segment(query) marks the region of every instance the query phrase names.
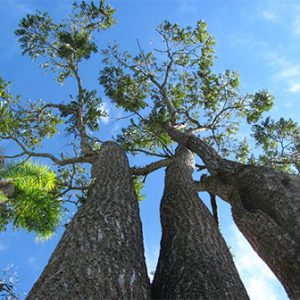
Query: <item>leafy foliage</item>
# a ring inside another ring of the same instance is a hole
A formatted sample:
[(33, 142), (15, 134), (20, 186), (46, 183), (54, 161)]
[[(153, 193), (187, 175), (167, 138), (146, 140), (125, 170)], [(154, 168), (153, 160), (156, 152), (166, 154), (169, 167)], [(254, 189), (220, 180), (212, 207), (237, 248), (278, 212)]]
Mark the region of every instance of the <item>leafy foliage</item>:
[(24, 228), (30, 231), (35, 231), (38, 237), (46, 239), (50, 237), (59, 223), (61, 216), (61, 201), (57, 198), (58, 190), (58, 180), (54, 172), (50, 171), (47, 166), (42, 166), (28, 162), (17, 164), (9, 165), (0, 172), (0, 177), (3, 178), (11, 179), (15, 187), (15, 192), (12, 197), (10, 197), (1, 202), (0, 230), (5, 230), (5, 226), (12, 221), (15, 228)]
[[(259, 162), (286, 169), (299, 169), (299, 127), (290, 120), (271, 121), (267, 120), (258, 125), (264, 113), (272, 107), (273, 97), (266, 91), (242, 95), (239, 89), (239, 76), (237, 72), (228, 70), (219, 73), (214, 70), (215, 52), (215, 39), (208, 33), (206, 24), (200, 20), (195, 27), (184, 27), (165, 21), (156, 30), (162, 42), (161, 48), (145, 52), (138, 41), (136, 54), (130, 54), (126, 51), (122, 52), (117, 44), (113, 45), (102, 51), (105, 66), (99, 75), (99, 82), (104, 88), (105, 93), (117, 106), (134, 115), (127, 126), (117, 137), (117, 141), (127, 150), (134, 154), (140, 152), (165, 157), (172, 156), (172, 140), (166, 133), (164, 127), (166, 122), (189, 133), (197, 134), (208, 143), (215, 146), (222, 155), (230, 156), (234, 155), (243, 162), (258, 162), (251, 155), (250, 147), (245, 139), (237, 143), (237, 133), (243, 121), (253, 126), (255, 139), (264, 151), (259, 158)], [(89, 59), (98, 50), (94, 34), (112, 26), (114, 10), (102, 0), (97, 6), (93, 1), (74, 3), (72, 13), (66, 18), (57, 23), (47, 13), (37, 12), (22, 19), (16, 32), (24, 54), (28, 55), (34, 60), (39, 60), (44, 68), (49, 68), (56, 76), (56, 80), (62, 85), (67, 78), (73, 78), (77, 86), (77, 95), (70, 95), (70, 99), (58, 102), (31, 101), (12, 96), (9, 91), (9, 84), (0, 78), (0, 140), (10, 140), (22, 151), (7, 158), (13, 159), (19, 157), (40, 157), (49, 159), (56, 164), (55, 173), (47, 168), (29, 163), (8, 166), (0, 176), (13, 179), (17, 191), (11, 199), (2, 195), (0, 202), (0, 224), (2, 231), (11, 220), (16, 228), (22, 227), (36, 231), (38, 235), (45, 238), (49, 237), (59, 222), (61, 211), (61, 199), (79, 205), (83, 203), (91, 181), (87, 165), (99, 147), (99, 140), (93, 136), (99, 129), (99, 119), (106, 116), (101, 99), (95, 90), (89, 90), (84, 87), (79, 70), (82, 62)], [(58, 129), (75, 138), (66, 146), (74, 152), (73, 156), (68, 152), (62, 152), (58, 158), (50, 153), (35, 152), (37, 147), (42, 146), (42, 142), (58, 133)], [(141, 177), (135, 177), (134, 181), (139, 200), (142, 198), (141, 191), (143, 182)]]
[[(84, 123), (90, 131), (95, 131), (99, 130), (99, 119), (108, 115), (103, 108), (102, 103), (102, 99), (96, 96), (96, 90), (89, 91), (83, 88), (81, 98), (82, 96), (82, 104), (80, 104), (79, 94), (76, 99), (71, 100), (67, 105), (61, 105), (60, 109), (61, 113), (61, 117), (67, 118), (66, 123), (71, 125), (66, 129), (70, 133), (78, 134), (78, 120), (82, 117)], [(82, 113), (80, 117), (79, 114)]]
[(7, 99), (0, 99), (0, 137), (3, 139), (9, 139), (18, 140), (28, 146), (33, 148), (38, 145), (47, 137), (53, 137), (58, 131), (57, 126), (63, 122), (57, 115), (53, 115), (50, 110), (41, 113), (40, 108), (44, 105), (42, 101), (35, 103), (30, 100), (22, 101), (20, 97), (14, 99), (10, 97)]
[(134, 78), (128, 74), (124, 74), (123, 70), (119, 67), (111, 67), (106, 67), (103, 71), (99, 78), (99, 82), (104, 86), (106, 93), (110, 98), (114, 100), (117, 105), (124, 108), (126, 112), (127, 111), (137, 111), (146, 107), (148, 105), (144, 102), (146, 95), (146, 86), (139, 80), (137, 83)]
[(9, 89), (10, 83), (5, 81), (4, 79), (0, 77), (0, 97), (2, 100), (6, 100), (11, 98), (11, 96), (9, 92)]
[(235, 152), (235, 159), (240, 162), (244, 164), (245, 164), (249, 163), (251, 155), (251, 152), (248, 140), (246, 139), (248, 138), (243, 138), (240, 143), (239, 143)]
[(122, 145), (124, 149), (131, 151), (133, 155), (140, 151), (144, 150), (149, 151), (154, 154), (158, 154), (161, 156), (167, 156), (171, 154), (167, 147), (172, 143), (171, 139), (162, 129), (157, 122), (158, 115), (157, 117), (152, 115), (148, 120), (143, 120), (137, 123), (132, 118), (130, 121), (131, 124), (126, 128), (122, 128), (122, 134), (117, 135), (117, 141)]
[[(102, 99), (96, 95), (95, 89), (90, 91), (84, 88), (79, 72), (79, 66), (82, 61), (89, 59), (92, 54), (98, 51), (94, 37), (94, 33), (107, 29), (114, 24), (114, 9), (102, 0), (97, 5), (93, 2), (74, 2), (72, 13), (66, 18), (57, 23), (48, 14), (39, 11), (22, 19), (16, 32), (24, 54), (28, 55), (34, 60), (39, 59), (43, 68), (49, 68), (56, 76), (57, 81), (62, 84), (66, 78), (73, 77), (77, 85), (78, 92), (76, 96), (70, 95), (70, 102), (51, 102), (23, 100), (19, 96), (13, 97), (9, 92), (9, 84), (0, 78), (0, 140), (8, 140), (13, 142), (21, 152), (11, 155), (7, 155), (5, 159), (12, 159), (25, 156), (47, 158), (59, 166), (69, 165), (63, 169), (58, 167), (57, 174), (44, 167), (33, 164), (10, 165), (2, 173), (1, 177), (11, 177), (16, 187), (16, 192), (13, 197), (7, 199), (2, 195), (1, 212), (1, 229), (3, 230), (8, 222), (13, 222), (15, 228), (23, 227), (30, 231), (34, 230), (40, 237), (46, 238), (50, 236), (59, 222), (61, 213), (61, 200), (57, 196), (64, 197), (64, 201), (78, 203), (83, 201), (88, 184), (85, 166), (80, 162), (87, 162), (85, 155), (94, 149), (98, 141), (87, 133), (99, 130), (99, 118), (106, 116), (102, 103)], [(74, 139), (69, 145), (75, 154), (73, 158), (66, 152), (60, 154), (60, 158), (50, 153), (36, 152), (38, 148), (42, 148), (42, 142), (47, 138), (51, 138), (58, 133), (58, 129), (62, 130), (67, 134), (73, 135)], [(79, 201), (73, 200), (74, 192)], [(83, 159), (76, 159), (81, 155)]]
[(57, 176), (59, 177), (59, 181), (58, 185), (61, 190), (61, 197), (64, 197), (64, 200), (70, 203), (74, 204), (78, 207), (84, 203), (86, 199), (89, 186), (91, 185), (92, 181), (89, 168), (81, 164), (73, 164), (57, 168)]
[(138, 199), (138, 201), (142, 201), (145, 196), (142, 194), (142, 190), (144, 186), (144, 182), (142, 176), (133, 176), (133, 181), (135, 189), (136, 194)]
[[(273, 103), (273, 98), (266, 90), (253, 94), (240, 95), (239, 86), (239, 75), (235, 72), (227, 70), (223, 73), (214, 73), (213, 68), (215, 57), (215, 40), (207, 31), (206, 25), (203, 21), (199, 21), (194, 28), (190, 27), (181, 28), (178, 24), (172, 24), (165, 20), (157, 29), (158, 33), (162, 40), (162, 49), (155, 49), (151, 52), (145, 53), (138, 42), (138, 53), (134, 55), (120, 51), (118, 45), (112, 45), (103, 51), (106, 67), (100, 72), (99, 83), (103, 85), (107, 96), (114, 102), (126, 110), (136, 114), (136, 118), (127, 128), (123, 129), (123, 134), (118, 136), (118, 140), (128, 148), (130, 143), (133, 152), (140, 147), (151, 149), (168, 146), (171, 141), (164, 132), (164, 124), (168, 122), (174, 126), (182, 125), (185, 131), (198, 134), (209, 143), (215, 145), (226, 157), (232, 153), (236, 134), (240, 125), (240, 119), (246, 117), (249, 124), (253, 123), (259, 120), (263, 113), (271, 108)], [(162, 139), (166, 143), (159, 143)]]
[(92, 34), (95, 31), (105, 30), (114, 24), (113, 15), (115, 11), (111, 6), (105, 4), (105, 1), (102, 0), (97, 7), (92, 0), (91, 4), (84, 1), (80, 3), (75, 2), (73, 5), (73, 11), (71, 15), (60, 23), (55, 23), (48, 14), (37, 11), (35, 15), (28, 15), (22, 19), (16, 32), (24, 54), (28, 54), (33, 59), (44, 58), (42, 67), (50, 67), (53, 72), (58, 71), (57, 81), (62, 83), (67, 77), (74, 75), (78, 65), (81, 61), (89, 58), (92, 53), (96, 53), (98, 50)]
[(8, 200), (7, 196), (1, 191), (0, 192), (0, 203), (2, 203)]
[(253, 131), (253, 135), (256, 141), (256, 144), (262, 148), (263, 152), (259, 157), (259, 163), (273, 167), (276, 167), (286, 171), (297, 171), (300, 175), (300, 128), (297, 123), (290, 119), (281, 118), (277, 121), (275, 121), (269, 117), (268, 117), (259, 124), (252, 127)]
[(28, 54), (33, 59), (39, 58), (42, 62), (42, 67), (49, 68), (57, 75), (57, 81), (62, 84), (67, 77), (73, 77), (77, 82), (78, 93), (74, 98), (71, 94), (71, 99), (69, 103), (46, 103), (39, 108), (35, 107), (32, 111), (39, 113), (39, 118), (45, 114), (52, 115), (52, 108), (59, 109), (62, 118), (70, 125), (66, 128), (66, 133), (72, 133), (77, 138), (81, 138), (80, 145), (82, 152), (89, 152), (93, 147), (94, 140), (87, 133), (87, 129), (94, 131), (99, 130), (99, 118), (106, 116), (100, 97), (96, 96), (96, 90), (89, 91), (83, 87), (81, 78), (79, 72), (79, 66), (82, 61), (88, 59), (94, 53), (99, 52), (94, 37), (94, 33), (104, 30), (112, 26), (114, 23), (113, 15), (115, 11), (110, 5), (106, 5), (104, 0), (102, 0), (97, 6), (93, 1), (87, 2), (74, 3), (72, 13), (66, 18), (57, 23), (48, 14), (37, 11), (35, 15), (28, 15), (19, 23), (19, 28), (16, 32), (24, 54)]

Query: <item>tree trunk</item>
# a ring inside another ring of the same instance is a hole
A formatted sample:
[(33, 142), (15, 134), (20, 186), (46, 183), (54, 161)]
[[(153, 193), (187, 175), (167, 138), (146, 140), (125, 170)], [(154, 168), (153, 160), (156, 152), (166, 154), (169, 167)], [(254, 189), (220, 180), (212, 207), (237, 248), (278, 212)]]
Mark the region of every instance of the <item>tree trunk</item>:
[(214, 149), (197, 137), (168, 128), (168, 132), (175, 141), (181, 143), (200, 156), (209, 170), (212, 176), (204, 179), (201, 186), (209, 192), (219, 195), (223, 199), (231, 204), (234, 221), (244, 235), (258, 254), (267, 264), (284, 286), (290, 298), (295, 299), (300, 299), (300, 178), (280, 171), (264, 167), (256, 167), (226, 160), (220, 157)]
[(137, 198), (133, 187), (131, 173), (125, 153), (116, 143), (108, 142), (103, 144), (99, 156), (95, 157), (92, 168), (92, 172), (95, 182), (91, 188), (87, 202), (80, 208), (68, 226), (62, 238), (51, 257), (47, 266), (29, 294), (27, 299), (37, 300), (98, 299), (149, 299), (149, 293), (150, 287), (145, 264), (141, 224), (139, 216), (139, 210)]
[(194, 169), (194, 159), (192, 154), (187, 148), (179, 147), (176, 152), (175, 160), (167, 167), (164, 193), (160, 209), (161, 213), (162, 233), (160, 256), (152, 287), (152, 293), (153, 299), (224, 299), (249, 299), (236, 269), (229, 251), (209, 211), (199, 198), (196, 190), (193, 185), (192, 173)]

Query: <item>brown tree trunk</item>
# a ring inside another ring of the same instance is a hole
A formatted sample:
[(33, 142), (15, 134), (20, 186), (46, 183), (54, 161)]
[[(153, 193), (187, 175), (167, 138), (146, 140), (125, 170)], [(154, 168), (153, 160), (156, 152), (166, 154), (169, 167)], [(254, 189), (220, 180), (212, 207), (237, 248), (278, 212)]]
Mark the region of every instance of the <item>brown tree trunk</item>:
[(92, 169), (95, 182), (91, 190), (87, 201), (78, 211), (68, 226), (60, 242), (51, 257), (47, 266), (29, 294), (27, 299), (37, 300), (100, 299), (149, 299), (149, 293), (150, 287), (145, 264), (141, 224), (140, 220), (138, 203), (132, 182), (131, 173), (125, 153), (116, 143), (108, 142), (103, 144), (99, 156), (95, 157)]
[(205, 178), (201, 184), (203, 190), (219, 195), (223, 199), (231, 204), (234, 221), (244, 235), (258, 254), (267, 264), (284, 286), (290, 298), (295, 299), (300, 299), (300, 178), (283, 172), (264, 167), (256, 167), (222, 159), (215, 150), (197, 137), (180, 132), (171, 128), (167, 128), (169, 135), (177, 142), (181, 143), (200, 156), (211, 173), (212, 177)]
[(199, 198), (196, 190), (193, 185), (192, 173), (194, 169), (194, 159), (192, 153), (184, 147), (179, 147), (176, 152), (175, 160), (167, 167), (164, 193), (160, 209), (161, 213), (162, 233), (160, 256), (152, 287), (152, 299), (222, 299), (249, 299), (236, 269), (227, 246), (218, 229), (209, 211)]

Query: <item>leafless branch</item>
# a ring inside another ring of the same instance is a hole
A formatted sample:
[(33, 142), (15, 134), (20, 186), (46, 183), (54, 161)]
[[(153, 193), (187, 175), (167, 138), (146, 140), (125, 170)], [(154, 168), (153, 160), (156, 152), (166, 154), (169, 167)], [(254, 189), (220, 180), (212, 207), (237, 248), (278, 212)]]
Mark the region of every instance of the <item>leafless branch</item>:
[(152, 172), (164, 167), (167, 167), (173, 160), (173, 158), (169, 158), (161, 160), (149, 164), (144, 167), (133, 167), (132, 170), (133, 175), (141, 176), (145, 176)]
[(85, 154), (81, 156), (70, 158), (59, 159), (53, 155), (49, 153), (45, 153), (41, 152), (40, 153), (31, 151), (27, 149), (25, 145), (17, 138), (13, 136), (10, 136), (6, 137), (1, 137), (4, 139), (10, 139), (16, 142), (18, 146), (23, 150), (22, 155), (27, 155), (30, 157), (38, 157), (47, 158), (51, 160), (56, 164), (60, 166), (77, 163), (90, 163), (91, 161), (92, 155), (90, 154)]
[(13, 155), (3, 155), (4, 159), (12, 159), (21, 157), (28, 154), (24, 153), (26, 152), (21, 152), (21, 153)]
[(231, 185), (223, 184), (219, 179), (214, 176), (202, 176), (200, 181), (194, 181), (194, 184), (198, 192), (204, 191), (214, 195), (216, 195), (223, 199), (225, 201), (229, 203), (231, 203), (232, 196), (233, 190)]
[(169, 155), (162, 154), (148, 151), (143, 149), (131, 149), (127, 148), (129, 149), (125, 149), (126, 151), (135, 152), (140, 152), (150, 156), (162, 157), (163, 158), (169, 157)]
[(216, 196), (213, 194), (209, 193), (210, 197), (211, 206), (214, 220), (217, 226), (219, 226), (219, 225), (218, 208), (216, 200)]

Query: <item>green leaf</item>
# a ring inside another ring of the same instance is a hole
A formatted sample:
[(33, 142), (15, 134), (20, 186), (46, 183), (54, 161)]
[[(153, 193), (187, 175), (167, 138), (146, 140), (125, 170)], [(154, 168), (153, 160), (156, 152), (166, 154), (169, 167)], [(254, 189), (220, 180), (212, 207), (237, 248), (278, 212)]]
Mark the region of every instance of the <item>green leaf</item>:
[(28, 162), (18, 164), (9, 165), (1, 171), (0, 176), (2, 178), (10, 179), (13, 183), (15, 187), (15, 191), (12, 197), (9, 197), (5, 203), (4, 212), (3, 210), (1, 219), (2, 229), (10, 222), (13, 222), (14, 228), (23, 228), (29, 231), (35, 231), (38, 237), (44, 239), (51, 237), (60, 222), (61, 216), (61, 204), (56, 195), (58, 194), (58, 181), (55, 173), (50, 170), (49, 167), (35, 164)]
[(138, 199), (138, 201), (142, 201), (144, 199), (145, 195), (142, 194), (142, 190), (144, 186), (143, 177), (141, 176), (133, 176), (133, 181), (135, 189), (136, 194)]

